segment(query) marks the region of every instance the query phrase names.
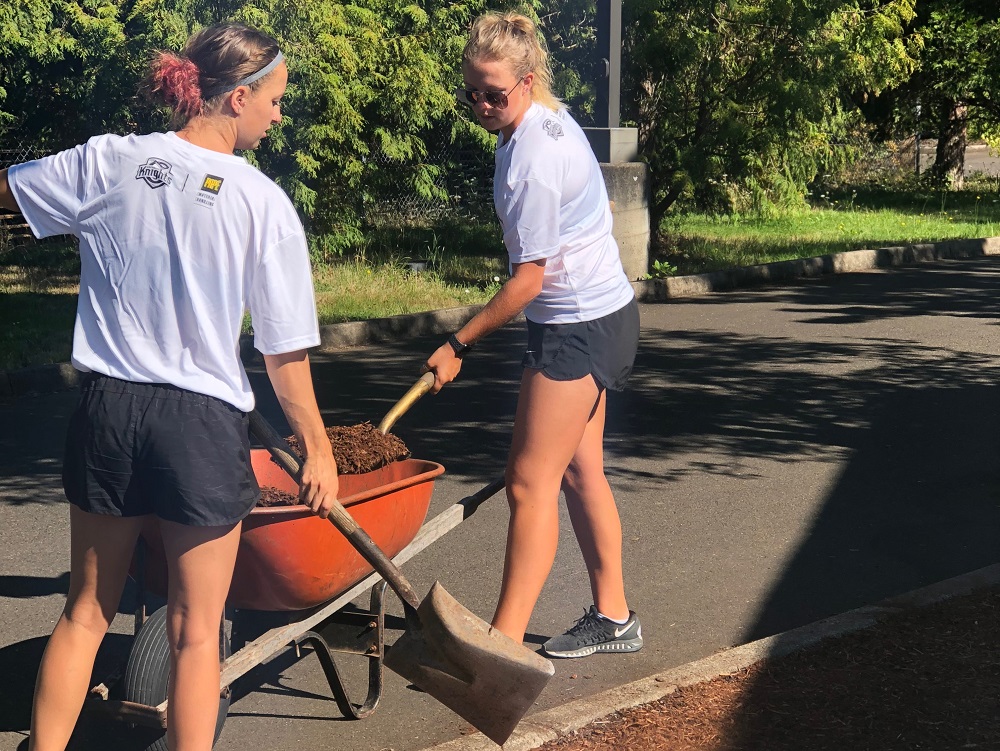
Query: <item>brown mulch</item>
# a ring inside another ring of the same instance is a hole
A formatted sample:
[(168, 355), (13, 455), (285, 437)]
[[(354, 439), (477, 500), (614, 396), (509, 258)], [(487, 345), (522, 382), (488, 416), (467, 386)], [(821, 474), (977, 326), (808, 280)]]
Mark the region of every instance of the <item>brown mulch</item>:
[[(380, 468), (394, 461), (406, 458), (411, 454), (401, 439), (391, 433), (384, 434), (370, 422), (366, 422), (351, 426), (337, 426), (327, 427), (326, 433), (330, 439), (339, 474), (360, 474)], [(296, 436), (291, 436), (287, 440), (292, 449), (298, 452), (299, 446)]]
[[(378, 469), (395, 461), (405, 459), (410, 456), (410, 452), (402, 440), (391, 433), (384, 434), (369, 421), (357, 425), (327, 427), (326, 433), (330, 439), (339, 474), (343, 475), (360, 474)], [(257, 505), (263, 507), (298, 504), (298, 498), (289, 493), (270, 487), (261, 487), (262, 495)], [(298, 440), (294, 435), (286, 439), (290, 447), (301, 456)]]
[(261, 495), (256, 505), (258, 507), (268, 507), (298, 505), (299, 501), (298, 497), (286, 492), (270, 486), (261, 486)]
[(545, 751), (875, 751), (944, 751), (1000, 749), (1000, 590), (988, 589), (931, 606), (896, 614), (865, 630), (823, 641), (806, 650), (768, 660), (737, 673), (676, 690), (659, 701), (618, 713), (541, 747)]

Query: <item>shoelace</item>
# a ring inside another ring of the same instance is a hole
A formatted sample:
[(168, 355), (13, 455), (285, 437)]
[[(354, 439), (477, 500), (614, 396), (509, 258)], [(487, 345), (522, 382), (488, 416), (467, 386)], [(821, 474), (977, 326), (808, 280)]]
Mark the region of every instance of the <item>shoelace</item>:
[(599, 618), (590, 611), (586, 611), (574, 626), (569, 629), (569, 633), (575, 636), (585, 637), (589, 639), (601, 639), (606, 637), (606, 630), (602, 626)]

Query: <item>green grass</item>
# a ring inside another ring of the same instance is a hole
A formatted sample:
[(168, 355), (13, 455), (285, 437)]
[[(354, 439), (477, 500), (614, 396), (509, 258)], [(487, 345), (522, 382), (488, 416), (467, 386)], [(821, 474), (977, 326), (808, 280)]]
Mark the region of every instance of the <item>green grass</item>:
[(0, 371), (44, 363), (68, 361), (78, 293), (79, 263), (74, 248), (65, 244), (41, 244), (5, 253), (7, 265), (0, 265)]
[(883, 190), (822, 192), (812, 196), (813, 206), (775, 217), (715, 216), (700, 214), (682, 214), (668, 217), (662, 228), (665, 239), (652, 253), (652, 258), (677, 267), (677, 274), (689, 274), (860, 249), (961, 238), (978, 238), (1000, 235), (1000, 198), (994, 188), (989, 191), (939, 192), (921, 191), (896, 192)]
[(462, 258), (460, 263), (452, 259), (417, 274), (396, 263), (384, 262), (375, 264), (356, 261), (318, 268), (314, 275), (318, 313), (321, 324), (359, 320), (482, 303), (488, 300), (506, 275), (506, 268), (502, 268), (498, 258)]
[[(686, 214), (669, 217), (663, 227), (667, 241), (653, 250), (651, 259), (662, 269), (676, 267), (679, 275), (852, 250), (957, 238), (976, 238), (1000, 235), (1000, 198), (997, 185), (983, 185), (980, 191), (945, 192), (872, 189), (816, 191), (812, 207), (769, 218)], [(358, 259), (314, 264), (317, 305), (321, 325), (482, 303), (489, 299), (507, 276), (506, 257), (495, 218), (433, 227), (384, 227), (371, 233)], [(77, 294), (78, 259), (71, 246), (44, 244), (0, 252), (0, 370), (68, 360)], [(406, 269), (406, 261), (429, 260), (429, 269), (418, 274)]]
[[(314, 270), (317, 310), (321, 325), (483, 303), (489, 299), (507, 276), (506, 255), (496, 254), (496, 246), (482, 240), (490, 231), (476, 233), (473, 247), (459, 248), (420, 248), (429, 264), (426, 270), (414, 274), (403, 263), (416, 257), (372, 249), (370, 258), (332, 263), (316, 263)], [(34, 365), (69, 361), (78, 290), (79, 259), (72, 245), (40, 244), (11, 249), (0, 254), (0, 372)], [(250, 332), (249, 319), (244, 325), (244, 332)]]

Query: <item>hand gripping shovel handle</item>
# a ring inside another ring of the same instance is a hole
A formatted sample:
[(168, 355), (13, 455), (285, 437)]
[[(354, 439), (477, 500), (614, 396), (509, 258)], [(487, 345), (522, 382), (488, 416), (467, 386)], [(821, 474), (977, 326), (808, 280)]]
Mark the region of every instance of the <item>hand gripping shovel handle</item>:
[[(416, 610), (420, 604), (419, 598), (400, 570), (385, 554), (356, 522), (339, 502), (335, 502), (328, 519), (348, 540), (352, 545), (388, 583), (405, 604)], [(300, 482), (302, 467), (298, 457), (288, 444), (255, 408), (249, 414), (251, 432), (264, 446), (276, 461), (296, 482)]]

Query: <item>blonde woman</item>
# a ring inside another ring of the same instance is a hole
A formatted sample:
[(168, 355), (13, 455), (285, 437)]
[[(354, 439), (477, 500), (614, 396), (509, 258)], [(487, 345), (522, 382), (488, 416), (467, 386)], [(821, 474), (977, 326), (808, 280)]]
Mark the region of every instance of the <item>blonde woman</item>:
[(116, 612), (132, 552), (145, 518), (157, 516), (168, 563), (167, 637), (171, 648), (167, 742), (171, 751), (210, 751), (219, 707), (219, 627), (233, 571), (242, 522), (261, 494), (250, 465), (247, 413), (255, 403), (239, 355), (238, 339), (245, 309), (251, 311), (258, 348), (287, 419), (307, 451), (301, 497), (316, 513), (326, 516), (338, 492), (337, 469), (313, 391), (307, 348), (320, 343), (305, 234), (292, 204), (277, 185), (233, 152), (254, 148), (280, 118), (288, 71), (275, 39), (235, 23), (207, 28), (192, 36), (181, 55), (162, 53), (153, 60), (149, 90), (173, 109), (178, 130), (139, 136), (100, 135), (75, 148), (0, 172), (0, 206), (22, 212), (36, 236), (73, 233), (79, 238), (83, 272), (71, 360), (84, 375), (79, 405), (71, 418), (62, 479), (70, 507), (70, 583), (66, 605), (48, 643), (39, 668), (28, 748), (34, 751), (64, 750), (86, 696), (96, 651)]
[(626, 602), (622, 570), (622, 531), (615, 500), (604, 473), (603, 446), (607, 389), (622, 390), (631, 371), (638, 343), (639, 319), (634, 293), (623, 270), (614, 238), (608, 197), (600, 168), (584, 133), (553, 94), (546, 49), (533, 22), (522, 15), (489, 13), (475, 20), (462, 56), (464, 86), (455, 92), (484, 128), (497, 134), (494, 200), (510, 262), (511, 277), (477, 315), (434, 352), (425, 365), (436, 374), (435, 392), (454, 379), (460, 371), (463, 355), (473, 344), (524, 312), (528, 322), (528, 340), (506, 475), (506, 491), (511, 512), (502, 585), (492, 626), (521, 642), (534, 607), (554, 561), (558, 537), (558, 502), (560, 491), (565, 494), (572, 524), (589, 572), (593, 604), (570, 630), (545, 642), (544, 651), (553, 657), (581, 657), (597, 652), (632, 652), (642, 647), (641, 625)]

